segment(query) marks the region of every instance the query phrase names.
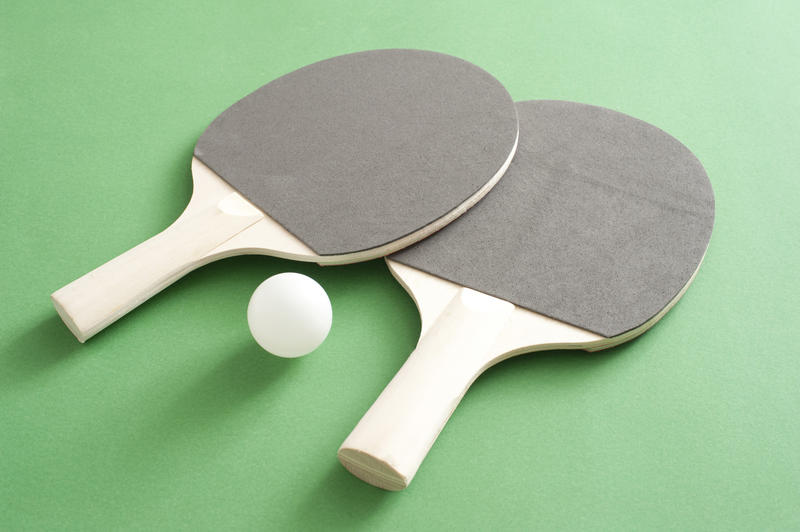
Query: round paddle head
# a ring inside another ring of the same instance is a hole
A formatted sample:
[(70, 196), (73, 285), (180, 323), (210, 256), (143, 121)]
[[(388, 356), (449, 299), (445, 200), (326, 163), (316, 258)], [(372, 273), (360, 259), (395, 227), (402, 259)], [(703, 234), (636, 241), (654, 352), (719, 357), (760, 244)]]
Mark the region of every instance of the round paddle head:
[(272, 81), (231, 106), (211, 124), (197, 142), (194, 155), (262, 211), (320, 255), (345, 255), (388, 245), (437, 222), (476, 195), (501, 176), (515, 151), (518, 128), (515, 106), (505, 88), (487, 72), (461, 59), (433, 52), (414, 50), (379, 50), (344, 55), (312, 64)]
[(563, 101), (526, 101), (517, 104), (520, 126), (519, 149), (506, 175), (487, 197), (462, 218), (426, 240), (389, 257), (393, 260), (610, 339), (642, 326), (673, 301), (692, 278), (708, 246), (714, 219), (714, 193), (701, 163), (684, 145), (663, 131), (638, 119), (604, 108)]
[(387, 261), (394, 275), (414, 297), (422, 318), (421, 336), (415, 350), (338, 450), (340, 461), (359, 478), (388, 490), (406, 488), (468, 386), (489, 366), (510, 356), (541, 349), (560, 348), (602, 349), (627, 341), (650, 327), (678, 300), (694, 277), (708, 245), (714, 218), (714, 197), (704, 169), (687, 148), (660, 129), (620, 113), (598, 107), (561, 101), (530, 101), (517, 104), (520, 121), (520, 146), (510, 169), (495, 189), (470, 212), (428, 239), (390, 257)]

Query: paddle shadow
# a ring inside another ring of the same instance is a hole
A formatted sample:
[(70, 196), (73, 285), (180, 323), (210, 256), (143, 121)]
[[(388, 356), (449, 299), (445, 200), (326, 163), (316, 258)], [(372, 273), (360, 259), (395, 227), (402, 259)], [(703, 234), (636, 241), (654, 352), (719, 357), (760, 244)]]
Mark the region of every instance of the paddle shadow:
[(378, 525), (382, 509), (390, 507), (392, 499), (399, 501), (397, 493), (383, 490), (365, 483), (351, 474), (337, 460), (332, 460), (330, 466), (307, 498), (297, 506), (294, 522), (298, 527), (319, 525), (320, 519), (324, 520), (326, 529), (331, 530), (351, 530), (367, 528), (371, 525)]
[(591, 378), (594, 372), (599, 371), (622, 356), (633, 356), (639, 337), (615, 347), (603, 350), (591, 352), (582, 350), (550, 350), (521, 354), (505, 360), (489, 368), (472, 384), (471, 389), (477, 389), (487, 386), (496, 386), (495, 379), (519, 378), (520, 374), (528, 374), (536, 378), (546, 375), (548, 379), (557, 380), (560, 386), (582, 386)]
[(52, 315), (42, 319), (29, 328), (10, 338), (5, 345), (3, 358), (0, 362), (0, 382), (3, 389), (29, 381), (57, 368), (72, 358), (75, 353), (84, 347), (72, 334), (53, 310)]

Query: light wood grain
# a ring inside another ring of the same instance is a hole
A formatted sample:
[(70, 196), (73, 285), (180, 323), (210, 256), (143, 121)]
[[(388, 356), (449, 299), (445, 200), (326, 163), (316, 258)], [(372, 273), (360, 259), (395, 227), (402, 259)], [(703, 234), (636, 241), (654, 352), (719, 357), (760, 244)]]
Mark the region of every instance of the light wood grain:
[(390, 270), (414, 299), (421, 317), (420, 340), (408, 359), (340, 447), (338, 454), (340, 461), (352, 473), (368, 483), (387, 490), (401, 490), (408, 486), (437, 437), (470, 385), (489, 367), (512, 356), (541, 350), (560, 349), (582, 349), (593, 351), (612, 347), (640, 335), (655, 324), (682, 296), (698, 271), (663, 310), (639, 327), (614, 338), (607, 338), (553, 319), (387, 259)]
[[(264, 213), (254, 207), (198, 160), (194, 158), (192, 166), (194, 189), (189, 204), (176, 221), (165, 230), (123, 254), (113, 259), (53, 293), (51, 298), (60, 316), (79, 340), (83, 342), (188, 272), (209, 261), (219, 246), (247, 228), (265, 219)], [(287, 233), (278, 235), (273, 239), (281, 245), (292, 246), (293, 251), (300, 250), (294, 237)]]
[(283, 227), (252, 204), (197, 158), (192, 158), (193, 193), (188, 206), (175, 222), (159, 234), (97, 268), (53, 293), (51, 299), (59, 315), (80, 342), (84, 342), (187, 273), (212, 261), (243, 254), (258, 254), (328, 265), (353, 263), (385, 256), (424, 238), (456, 219), (479, 201), (498, 182), (509, 166), (518, 145), (516, 140), (514, 147), (502, 166), (490, 180), (473, 195), (442, 217), (414, 232), (386, 245), (354, 253), (338, 255), (319, 255)]

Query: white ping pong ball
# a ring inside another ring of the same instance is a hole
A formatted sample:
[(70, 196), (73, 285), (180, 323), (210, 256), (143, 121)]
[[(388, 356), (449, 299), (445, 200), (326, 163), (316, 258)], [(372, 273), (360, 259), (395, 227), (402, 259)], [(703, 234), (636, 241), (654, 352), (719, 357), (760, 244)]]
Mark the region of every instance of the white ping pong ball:
[(275, 275), (267, 279), (258, 286), (251, 297), (247, 311), (248, 322), (251, 333), (260, 346), (271, 353), (281, 357), (293, 358), (305, 355), (316, 349), (326, 338), (330, 330), (332, 322), (332, 310), (329, 298), (324, 289), (314, 280), (307, 276), (298, 273), (288, 272)]

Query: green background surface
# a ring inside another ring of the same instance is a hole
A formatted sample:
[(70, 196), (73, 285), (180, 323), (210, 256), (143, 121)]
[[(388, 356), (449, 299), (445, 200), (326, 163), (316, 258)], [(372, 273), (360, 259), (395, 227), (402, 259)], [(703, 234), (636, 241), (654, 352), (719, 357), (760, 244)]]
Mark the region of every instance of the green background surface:
[[(793, 2), (515, 2), (472, 1), (358, 2), (34, 2), (7, 0), (0, 4), (0, 171), (2, 175), (0, 370), (0, 529), (638, 529), (800, 529), (800, 365), (798, 356), (800, 105), (800, 4)], [(637, 341), (604, 353), (548, 352), (519, 357), (492, 368), (475, 383), (446, 427), (408, 491), (387, 493), (360, 482), (339, 466), (335, 450), (414, 347), (420, 328), (414, 304), (379, 261), (327, 269), (265, 257), (235, 257), (197, 270), (82, 346), (73, 338), (51, 307), (49, 293), (162, 229), (178, 215), (191, 193), (189, 163), (194, 143), (207, 124), (231, 103), (269, 80), (314, 61), (353, 51), (388, 47), (425, 48), (461, 56), (494, 73), (517, 100), (540, 98), (573, 100), (609, 107), (656, 124), (688, 145), (704, 163), (716, 192), (717, 219), (706, 261), (688, 294), (662, 322)], [(324, 346), (308, 357), (289, 361), (264, 354), (250, 338), (244, 313), (250, 294), (262, 279), (282, 271), (300, 271), (318, 279), (333, 299), (334, 325)]]

